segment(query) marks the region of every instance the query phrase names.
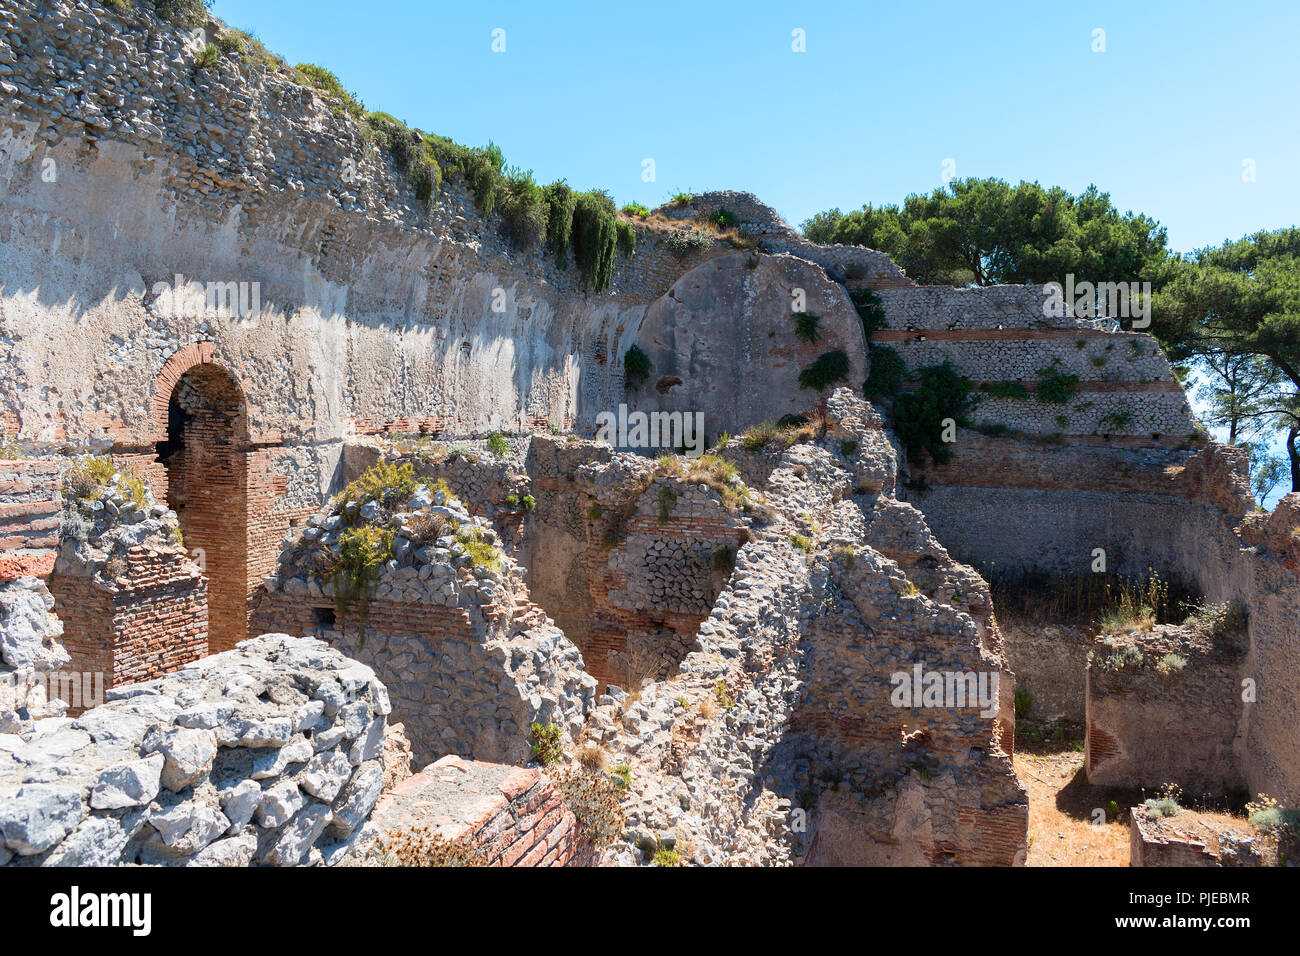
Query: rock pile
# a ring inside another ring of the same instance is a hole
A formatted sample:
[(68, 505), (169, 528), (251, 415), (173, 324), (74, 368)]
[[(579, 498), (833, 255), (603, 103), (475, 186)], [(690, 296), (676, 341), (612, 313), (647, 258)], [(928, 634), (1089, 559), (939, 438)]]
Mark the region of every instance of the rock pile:
[(312, 639), (270, 633), (241, 643), (235, 650), (205, 658), (163, 678), (110, 691), (110, 702), (75, 719), (47, 717), (21, 734), (0, 734), (0, 865), (106, 865), (135, 862), (160, 865), (334, 864), (361, 834), (386, 777), (382, 758), (390, 706), (387, 692), (371, 670)]

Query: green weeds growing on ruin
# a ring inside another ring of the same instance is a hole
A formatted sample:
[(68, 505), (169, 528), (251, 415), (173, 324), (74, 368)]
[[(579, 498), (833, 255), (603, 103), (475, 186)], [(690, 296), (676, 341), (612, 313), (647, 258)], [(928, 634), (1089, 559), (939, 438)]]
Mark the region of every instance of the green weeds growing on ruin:
[(624, 356), (625, 388), (632, 389), (639, 388), (647, 378), (651, 369), (651, 361), (648, 355), (638, 346), (634, 344), (626, 351)]
[(803, 312), (797, 312), (792, 314), (795, 324), (795, 333), (798, 338), (810, 344), (818, 341), (822, 337), (819, 330), (820, 318), (821, 317)]
[(847, 355), (841, 350), (834, 350), (822, 354), (809, 366), (799, 373), (798, 382), (800, 389), (810, 389), (819, 392), (836, 383), (847, 379), (850, 365)]
[(534, 759), (544, 766), (557, 762), (563, 758), (563, 733), (560, 727), (551, 723), (542, 724), (534, 722), (530, 726), (530, 744)]

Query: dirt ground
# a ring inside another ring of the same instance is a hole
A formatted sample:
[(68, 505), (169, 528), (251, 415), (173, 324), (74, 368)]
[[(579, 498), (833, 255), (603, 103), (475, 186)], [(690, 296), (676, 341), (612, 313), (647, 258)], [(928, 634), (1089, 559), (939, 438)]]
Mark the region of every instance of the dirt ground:
[[(1026, 734), (1023, 744), (1018, 733), (1017, 751), (1013, 759), (1016, 772), (1029, 794), (1029, 848), (1026, 863), (1030, 866), (1127, 866), (1129, 862), (1128, 809), (1142, 799), (1140, 792), (1091, 785), (1086, 778), (1081, 740), (1045, 740), (1034, 744)], [(1103, 811), (1105, 823), (1097, 824), (1097, 810)]]

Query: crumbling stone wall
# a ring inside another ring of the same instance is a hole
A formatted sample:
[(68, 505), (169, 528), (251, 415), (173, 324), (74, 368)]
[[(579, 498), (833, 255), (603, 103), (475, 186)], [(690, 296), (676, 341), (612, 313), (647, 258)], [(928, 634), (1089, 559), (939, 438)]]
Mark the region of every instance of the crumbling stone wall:
[(52, 460), (0, 460), (0, 733), (16, 733), (31, 726), (31, 720), (61, 715), (66, 709), (55, 674), (69, 659), (58, 640), (63, 632), (63, 624), (53, 612), (54, 600), (45, 582), (54, 566), (59, 538), (61, 500), (59, 463)]
[(1220, 817), (1207, 817), (1192, 809), (1182, 808), (1171, 819), (1150, 816), (1146, 807), (1140, 805), (1130, 810), (1130, 867), (1213, 867), (1217, 866), (1254, 867), (1278, 864), (1276, 840), (1268, 841), (1242, 821), (1230, 826)]
[(62, 514), (63, 537), (49, 585), (64, 623), (63, 641), (69, 655), (68, 679), (82, 688), (95, 687), (93, 698), (70, 700), (76, 711), (103, 702), (98, 696), (104, 689), (154, 678), (208, 654), (208, 580), (182, 545), (177, 514), (156, 501), (146, 485), (138, 499), (120, 462), (113, 462), (116, 469), (106, 484), (95, 487), (76, 486), (70, 477)]
[(389, 706), (386, 690), (370, 670), (315, 640), (271, 634), (244, 641), (236, 649), (206, 658), (168, 676), (111, 692), (111, 701), (78, 717), (43, 721), (22, 736), (0, 739), (0, 865), (99, 866), (126, 863), (227, 866), (336, 863), (362, 835), (384, 780), (382, 758)]
[[(383, 565), (364, 610), (355, 598), (340, 609), (335, 590), (340, 581), (323, 573), (317, 548), (338, 550), (344, 525), (340, 512), (347, 502), (333, 500), (286, 539), (277, 573), (266, 578), (266, 591), (254, 614), (255, 625), (321, 636), (348, 655), (373, 666), (391, 689), (398, 717), (405, 725), (415, 762), (421, 766), (448, 754), (505, 763), (524, 763), (531, 757), (530, 725), (554, 724), (568, 737), (580, 730), (597, 682), (584, 671), (581, 653), (529, 598), (521, 569), (503, 553), (496, 568), (475, 564), (454, 534), (455, 527), (476, 528), (491, 545), (497, 536), (481, 519), (472, 518), (461, 501), (421, 486), (394, 516), (396, 556)], [(416, 517), (443, 516), (451, 523), (439, 537), (424, 543), (411, 540)]]
[[(1014, 680), (1005, 667), (986, 589), (970, 569), (957, 566), (929, 535), (916, 512), (883, 516), (873, 533), (868, 522), (876, 507), (893, 507), (882, 492), (892, 485), (892, 449), (878, 432), (879, 418), (845, 389), (830, 396), (828, 430), (814, 442), (761, 452), (773, 458), (763, 490), (774, 515), (737, 554), (735, 570), (698, 633), (699, 649), (682, 660), (677, 677), (644, 686), (634, 698), (616, 687), (600, 698), (587, 733), (618, 762), (628, 763), (636, 794), (628, 813), (636, 845), (644, 849), (671, 837), (700, 862), (763, 863), (1023, 863), (1028, 805), (1004, 749)], [(953, 706), (903, 711), (891, 705), (891, 672), (920, 664), (1001, 674), (1003, 679), (990, 714)], [(873, 539), (895, 554), (909, 550), (913, 585), (902, 567), (872, 546)], [(868, 467), (858, 455), (865, 447), (882, 460)], [(923, 593), (921, 585), (953, 601), (950, 605)]]
[(1189, 794), (1217, 797), (1243, 784), (1242, 757), (1244, 718), (1241, 684), (1246, 647), (1244, 634), (1212, 634), (1196, 626), (1163, 626), (1144, 632), (1127, 633), (1097, 642), (1086, 671), (1086, 767), (1091, 784), (1155, 788), (1174, 782)]
[(540, 436), (534, 438), (529, 462), (537, 504), (530, 526), (531, 588), (536, 599), (582, 649), (588, 671), (602, 683), (636, 690), (644, 680), (661, 680), (674, 673), (681, 660), (694, 649), (696, 632), (729, 577), (737, 548), (750, 536), (751, 517), (726, 507), (717, 492), (686, 477), (660, 473), (654, 460), (628, 455), (615, 456), (602, 444), (559, 441)]
[[(788, 415), (806, 415), (821, 399), (816, 391), (799, 387), (799, 374), (825, 353), (841, 350), (847, 358), (847, 384), (860, 385), (866, 374), (864, 338), (861, 323), (842, 287), (828, 279), (820, 266), (794, 256), (735, 253), (709, 261), (682, 276), (667, 293), (648, 307), (636, 341), (649, 357), (651, 366), (645, 383), (629, 394), (629, 407), (644, 411), (702, 413), (704, 428), (711, 440), (724, 432), (735, 434), (754, 424)], [(817, 341), (809, 343), (796, 336), (795, 311), (819, 316)]]

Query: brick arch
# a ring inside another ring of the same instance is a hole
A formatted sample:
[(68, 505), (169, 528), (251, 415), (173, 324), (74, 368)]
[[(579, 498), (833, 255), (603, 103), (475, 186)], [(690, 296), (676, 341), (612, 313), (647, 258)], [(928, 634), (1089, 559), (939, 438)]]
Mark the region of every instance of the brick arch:
[(173, 355), (160, 374), (155, 390), (153, 411), (161, 437), (157, 447), (158, 462), (166, 471), (167, 504), (177, 512), (187, 548), (199, 559), (207, 577), (208, 647), (212, 653), (228, 650), (247, 636), (249, 577), (249, 473), (251, 456), (246, 389), (234, 374), (213, 360), (213, 343), (194, 343)]
[(247, 445), (250, 440), (247, 410), (248, 406), (248, 385), (233, 371), (216, 360), (214, 342), (204, 341), (190, 344), (178, 350), (168, 358), (156, 379), (151, 402), (151, 419), (153, 423), (153, 440), (158, 441), (166, 439), (168, 430), (169, 408), (176, 387), (187, 373), (199, 366), (208, 365), (224, 374), (238, 393), (240, 412), (235, 423), (237, 441), (242, 445)]

